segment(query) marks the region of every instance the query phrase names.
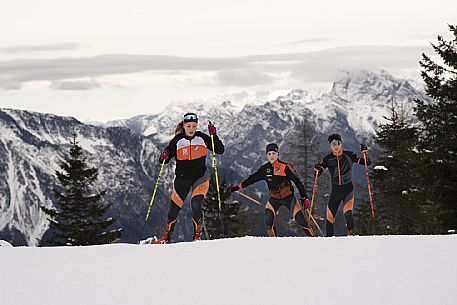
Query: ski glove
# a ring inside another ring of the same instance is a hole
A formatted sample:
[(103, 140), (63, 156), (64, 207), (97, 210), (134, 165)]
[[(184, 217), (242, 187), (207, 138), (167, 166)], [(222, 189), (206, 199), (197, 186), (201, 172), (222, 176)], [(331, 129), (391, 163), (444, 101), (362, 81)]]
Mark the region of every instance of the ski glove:
[(363, 153), (368, 152), (368, 147), (364, 144), (360, 144), (361, 150)]
[(208, 130), (211, 136), (212, 135), (216, 134), (216, 128), (210, 121), (208, 125)]
[(228, 187), (230, 191), (231, 192), (235, 192), (240, 190), (240, 186), (238, 185), (234, 186), (228, 186)]
[(163, 161), (168, 159), (168, 156), (166, 151), (165, 150), (163, 151), (162, 152), (160, 157), (160, 161), (163, 162)]
[(310, 207), (310, 203), (308, 198), (301, 198), (302, 204), (303, 204), (303, 208), (306, 210), (307, 209)]
[(315, 163), (314, 170), (318, 172), (318, 177), (323, 173), (324, 169), (320, 163), (317, 163), (316, 165)]

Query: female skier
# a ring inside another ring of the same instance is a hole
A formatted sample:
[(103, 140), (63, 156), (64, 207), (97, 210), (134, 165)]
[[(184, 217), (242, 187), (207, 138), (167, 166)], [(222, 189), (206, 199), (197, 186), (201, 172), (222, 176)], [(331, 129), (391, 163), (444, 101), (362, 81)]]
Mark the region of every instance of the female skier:
[(266, 205), (265, 216), (265, 223), (268, 236), (273, 237), (277, 236), (276, 228), (274, 224), (274, 218), (281, 206), (288, 208), (297, 223), (305, 232), (306, 236), (312, 236), (312, 232), (306, 219), (301, 209), (299, 202), (294, 195), (294, 190), (291, 181), (293, 181), (300, 193), (302, 203), (305, 209), (309, 209), (309, 200), (305, 188), (291, 164), (279, 160), (279, 155), (278, 144), (271, 143), (266, 146), (266, 155), (268, 162), (263, 165), (253, 174), (236, 186), (229, 187), (232, 192), (240, 190), (250, 185), (262, 180), (266, 181), (270, 192), (270, 198)]
[[(186, 113), (181, 121), (177, 126), (175, 130), (175, 136), (161, 154), (160, 161), (167, 163), (174, 157), (176, 160), (176, 164), (174, 185), (171, 197), (171, 201), (168, 213), (165, 233), (161, 239), (153, 242), (157, 244), (169, 243), (172, 240), (174, 228), (183, 203), (189, 192), (191, 193), (192, 222), (193, 222), (194, 233), (193, 240), (200, 240), (200, 235), (202, 231), (202, 204), (209, 187), (209, 177), (206, 166), (206, 158), (208, 150), (213, 151), (211, 137), (201, 131), (197, 131), (198, 123), (198, 116), (194, 113)], [(224, 146), (216, 133), (215, 125), (208, 123), (208, 132), (214, 137), (214, 151), (218, 154), (224, 154)]]

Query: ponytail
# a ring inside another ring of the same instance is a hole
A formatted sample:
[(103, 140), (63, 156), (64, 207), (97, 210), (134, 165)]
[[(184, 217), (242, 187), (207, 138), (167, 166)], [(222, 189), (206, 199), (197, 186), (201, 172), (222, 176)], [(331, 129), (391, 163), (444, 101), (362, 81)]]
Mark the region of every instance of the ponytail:
[(179, 134), (184, 132), (184, 123), (182, 119), (175, 128), (175, 135)]
[(187, 122), (194, 122), (198, 123), (198, 118), (196, 114), (191, 112), (189, 112), (185, 114), (183, 120), (181, 120), (175, 128), (175, 135), (186, 132), (185, 131), (184, 128), (184, 120), (187, 124)]

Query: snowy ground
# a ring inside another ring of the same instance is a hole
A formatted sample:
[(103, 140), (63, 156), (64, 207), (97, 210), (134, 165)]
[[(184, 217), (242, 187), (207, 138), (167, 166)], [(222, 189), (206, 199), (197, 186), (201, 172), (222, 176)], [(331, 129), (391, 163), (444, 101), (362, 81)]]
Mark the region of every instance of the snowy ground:
[(125, 244), (87, 247), (35, 248), (18, 248), (0, 247), (0, 303), (6, 305), (50, 305), (54, 304), (97, 305), (101, 304), (114, 305), (171, 304), (188, 305), (259, 304), (263, 305), (300, 304), (343, 304), (347, 305), (364, 304), (428, 304), (457, 304), (457, 291), (455, 284), (457, 269), (457, 235), (442, 236), (412, 236), (316, 238), (244, 238), (165, 245), (146, 245), (142, 246)]

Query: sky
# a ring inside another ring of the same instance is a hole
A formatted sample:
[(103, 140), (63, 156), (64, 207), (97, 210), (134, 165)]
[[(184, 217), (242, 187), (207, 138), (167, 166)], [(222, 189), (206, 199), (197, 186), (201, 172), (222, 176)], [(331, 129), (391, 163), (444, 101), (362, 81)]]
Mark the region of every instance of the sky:
[(302, 89), (329, 88), (342, 71), (354, 69), (384, 69), (396, 76), (420, 80), (418, 63), (422, 53), (433, 54), (430, 43), (435, 42), (437, 35), (449, 36), (448, 24), (454, 24), (457, 19), (457, 1), (444, 0), (430, 1), (361, 1), (357, 0), (333, 1), (283, 0), (279, 1), (257, 0), (132, 1), (80, 0), (76, 1), (44, 0), (40, 1), (0, 0), (0, 107), (21, 109), (72, 116), (82, 120), (95, 120), (104, 121), (163, 111), (170, 102), (203, 99), (213, 96), (247, 91), (251, 92)]

